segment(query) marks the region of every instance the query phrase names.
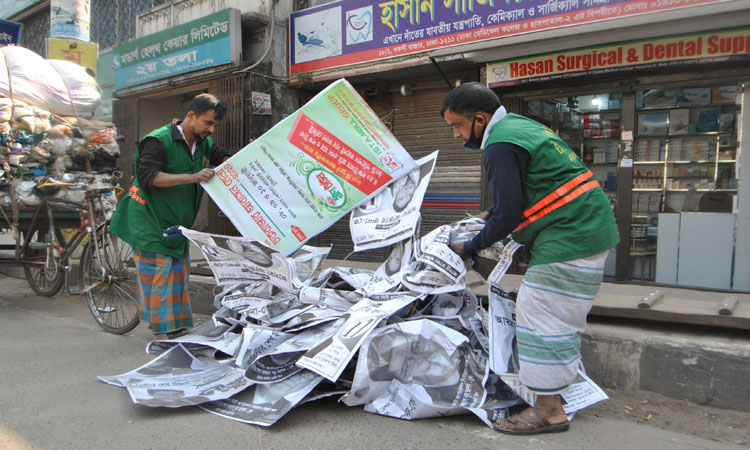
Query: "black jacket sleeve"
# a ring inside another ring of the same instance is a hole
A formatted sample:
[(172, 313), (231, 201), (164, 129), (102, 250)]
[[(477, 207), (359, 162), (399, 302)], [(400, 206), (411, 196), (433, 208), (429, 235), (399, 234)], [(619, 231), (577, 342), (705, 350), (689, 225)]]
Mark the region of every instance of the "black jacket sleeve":
[(490, 145), (484, 151), (484, 162), (493, 200), (493, 204), (489, 209), (492, 213), (485, 226), (473, 239), (464, 244), (464, 249), (467, 253), (471, 254), (488, 247), (504, 238), (516, 228), (521, 221), (523, 210), (523, 189), (525, 177), (530, 161), (530, 155), (526, 150), (514, 144), (501, 142)]
[(156, 176), (158, 172), (163, 171), (166, 167), (167, 163), (165, 151), (161, 143), (157, 138), (151, 137), (146, 137), (142, 144), (142, 151), (137, 170), (137, 178), (141, 187), (145, 189), (151, 189), (153, 186), (153, 180)]
[(232, 156), (227, 150), (222, 147), (217, 145), (214, 143), (211, 149), (209, 161), (212, 166), (215, 167), (222, 163), (226, 157)]
[[(149, 189), (153, 187), (153, 180), (159, 171), (165, 171), (167, 163), (165, 151), (160, 141), (153, 137), (146, 137), (143, 142), (143, 148), (139, 164), (137, 177), (140, 185), (145, 189)], [(210, 152), (209, 161), (212, 166), (216, 166), (222, 163), (225, 157), (232, 156), (229, 152), (220, 146), (214, 144)]]

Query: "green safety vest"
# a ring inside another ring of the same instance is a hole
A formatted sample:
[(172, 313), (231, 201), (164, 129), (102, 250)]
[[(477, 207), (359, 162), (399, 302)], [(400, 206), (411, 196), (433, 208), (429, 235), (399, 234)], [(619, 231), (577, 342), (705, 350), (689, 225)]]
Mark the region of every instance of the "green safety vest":
[[(540, 210), (531, 222), (522, 223), (511, 235), (514, 240), (529, 247), (531, 252), (530, 266), (572, 260), (596, 255), (615, 246), (619, 241), (619, 235), (609, 201), (601, 188), (589, 180), (586, 188), (568, 196), (569, 203), (560, 202), (558, 207), (550, 211)], [(568, 182), (565, 192), (576, 186), (583, 187), (586, 182), (588, 169), (562, 139), (544, 125), (528, 118), (510, 113), (492, 127), (485, 147), (500, 142), (512, 143), (526, 149), (530, 155), (530, 161), (524, 181), (523, 207), (526, 213), (534, 212), (534, 206), (547, 197), (555, 197), (553, 193)]]
[[(119, 204), (112, 218), (109, 230), (134, 248), (142, 251), (155, 252), (178, 258), (183, 257), (188, 250), (188, 241), (184, 237), (170, 238), (163, 237), (162, 233), (166, 228), (177, 225), (191, 228), (198, 213), (203, 191), (199, 183), (193, 183), (168, 187), (152, 187), (144, 190), (136, 178), (128, 194)], [(142, 149), (142, 144), (145, 139), (151, 137), (159, 139), (165, 151), (167, 166), (163, 171), (170, 174), (194, 174), (208, 166), (211, 149), (213, 145), (210, 137), (197, 143), (195, 154), (192, 160), (183, 143), (173, 140), (173, 132), (178, 132), (171, 123), (148, 134), (139, 145), (135, 160), (135, 171), (137, 175)]]

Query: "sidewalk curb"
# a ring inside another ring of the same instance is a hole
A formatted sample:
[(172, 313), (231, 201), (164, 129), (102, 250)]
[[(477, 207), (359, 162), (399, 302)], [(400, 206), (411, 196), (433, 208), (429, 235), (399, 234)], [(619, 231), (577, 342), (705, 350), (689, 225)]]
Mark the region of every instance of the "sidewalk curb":
[(590, 324), (588, 330), (582, 337), (582, 356), (588, 374), (603, 387), (645, 390), (706, 406), (750, 412), (750, 389), (746, 381), (750, 376), (750, 346), (747, 341), (714, 334), (700, 335), (693, 333), (654, 330), (637, 327), (616, 325)]

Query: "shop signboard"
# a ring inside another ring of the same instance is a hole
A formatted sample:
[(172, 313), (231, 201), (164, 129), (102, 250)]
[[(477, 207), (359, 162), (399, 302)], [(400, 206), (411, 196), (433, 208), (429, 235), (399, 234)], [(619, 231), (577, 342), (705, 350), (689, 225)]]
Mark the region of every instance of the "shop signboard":
[(4, 20), (0, 20), (0, 46), (8, 45), (13, 44), (17, 45), (19, 43), (22, 25), (17, 23)]
[(487, 67), (487, 82), (489, 87), (498, 87), (533, 82), (548, 81), (585, 75), (593, 75), (618, 72), (699, 64), (712, 64), (750, 60), (750, 27), (704, 32), (575, 49), (489, 63)]
[(241, 33), (240, 13), (238, 9), (228, 8), (213, 14), (155, 33), (128, 42), (115, 48), (114, 53), (115, 89), (118, 90), (152, 81), (198, 70), (240, 61)]
[(244, 237), (254, 238), (288, 255), (341, 218), (355, 207), (377, 194), (392, 181), (404, 176), (416, 167), (416, 163), (348, 82), (342, 79), (334, 82), (299, 109), (216, 168), (216, 175), (202, 186)]
[(270, 94), (261, 92), (257, 92), (253, 91), (251, 94), (251, 111), (253, 115), (272, 115), (272, 103)]
[(720, 2), (722, 0), (523, 0), (496, 2), (492, 0), (342, 0), (295, 12), (290, 16), (290, 73), (294, 74), (418, 53), (445, 47), (551, 29), (639, 15), (673, 9)]
[(98, 43), (76, 41), (52, 38), (48, 38), (48, 59), (55, 59), (71, 61), (83, 67), (90, 69), (95, 76), (97, 72)]
[(50, 37), (74, 39), (85, 41), (89, 41), (90, 29), (90, 0), (50, 0)]

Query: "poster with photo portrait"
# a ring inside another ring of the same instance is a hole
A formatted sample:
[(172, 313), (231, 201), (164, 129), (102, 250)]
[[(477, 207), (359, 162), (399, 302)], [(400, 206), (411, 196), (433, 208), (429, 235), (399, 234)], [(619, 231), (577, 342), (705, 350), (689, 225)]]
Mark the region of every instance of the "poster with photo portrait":
[(350, 229), (354, 246), (354, 251), (359, 251), (388, 246), (411, 237), (416, 231), (420, 218), (420, 208), (437, 160), (438, 150), (417, 161), (418, 167), (392, 183), (378, 195), (353, 210), (350, 219)]
[(293, 270), (287, 258), (280, 252), (252, 238), (225, 236), (203, 233), (181, 227), (182, 234), (196, 245), (205, 257), (219, 286), (225, 285), (258, 281), (268, 283), (285, 291), (293, 291)]
[(400, 272), (408, 266), (412, 259), (412, 255), (413, 239), (408, 239), (392, 244), (389, 250), (388, 257), (384, 263), (376, 269), (376, 273), (386, 277), (400, 279)]

